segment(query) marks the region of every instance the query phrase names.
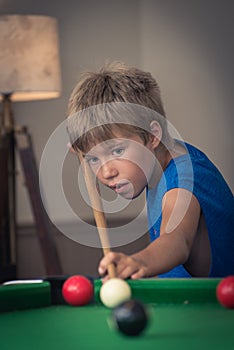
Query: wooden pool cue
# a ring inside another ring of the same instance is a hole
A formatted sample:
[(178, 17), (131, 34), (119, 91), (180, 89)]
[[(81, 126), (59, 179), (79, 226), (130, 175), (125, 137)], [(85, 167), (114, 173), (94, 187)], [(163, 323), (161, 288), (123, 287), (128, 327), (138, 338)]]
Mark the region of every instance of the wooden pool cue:
[[(85, 181), (91, 204), (99, 236), (101, 243), (102, 249), (104, 256), (110, 251), (110, 244), (108, 235), (106, 219), (104, 213), (101, 199), (99, 193), (98, 189), (98, 185), (95, 177), (91, 170), (89, 165), (83, 157), (82, 153), (78, 150), (78, 157), (82, 168)], [(111, 279), (112, 278), (116, 277), (116, 273), (114, 264), (110, 264), (108, 267), (108, 273)]]

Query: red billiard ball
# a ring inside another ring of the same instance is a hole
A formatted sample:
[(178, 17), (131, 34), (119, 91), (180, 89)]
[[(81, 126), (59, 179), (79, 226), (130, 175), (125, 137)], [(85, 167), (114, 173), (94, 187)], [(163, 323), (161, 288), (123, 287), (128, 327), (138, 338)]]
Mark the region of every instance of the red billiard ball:
[(220, 304), (228, 308), (234, 308), (234, 276), (229, 276), (227, 277), (226, 277), (220, 281), (216, 289), (216, 297)]
[(65, 301), (69, 304), (75, 306), (80, 306), (88, 304), (92, 299), (94, 294), (94, 290), (92, 282), (87, 278), (81, 275), (76, 275), (68, 278), (64, 283), (62, 289), (62, 294)]

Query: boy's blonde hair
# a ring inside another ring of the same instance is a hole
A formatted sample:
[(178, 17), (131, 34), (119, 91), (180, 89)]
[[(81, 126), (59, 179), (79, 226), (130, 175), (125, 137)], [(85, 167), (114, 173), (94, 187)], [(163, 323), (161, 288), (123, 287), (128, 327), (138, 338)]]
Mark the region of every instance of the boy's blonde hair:
[(107, 64), (97, 72), (88, 72), (83, 75), (73, 91), (69, 100), (68, 109), (68, 132), (70, 136), (73, 147), (85, 152), (93, 145), (101, 141), (114, 137), (114, 132), (119, 129), (126, 136), (137, 133), (147, 144), (149, 138), (151, 121), (157, 120), (161, 127), (163, 132), (162, 143), (167, 145), (169, 138), (167, 127), (167, 122), (158, 84), (151, 74), (143, 71), (134, 67), (130, 67), (120, 62), (114, 62), (110, 64)]

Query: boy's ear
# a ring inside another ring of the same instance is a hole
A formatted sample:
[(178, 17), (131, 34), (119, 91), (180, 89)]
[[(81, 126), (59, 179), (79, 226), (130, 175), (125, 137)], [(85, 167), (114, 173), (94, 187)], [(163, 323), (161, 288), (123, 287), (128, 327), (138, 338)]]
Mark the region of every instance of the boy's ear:
[(157, 121), (152, 121), (150, 124), (150, 130), (151, 134), (150, 137), (151, 141), (151, 145), (152, 145), (154, 149), (160, 144), (162, 137), (162, 129), (160, 125)]
[(70, 142), (67, 144), (67, 148), (68, 147), (70, 152), (74, 154), (76, 154), (76, 152), (74, 148), (72, 146)]

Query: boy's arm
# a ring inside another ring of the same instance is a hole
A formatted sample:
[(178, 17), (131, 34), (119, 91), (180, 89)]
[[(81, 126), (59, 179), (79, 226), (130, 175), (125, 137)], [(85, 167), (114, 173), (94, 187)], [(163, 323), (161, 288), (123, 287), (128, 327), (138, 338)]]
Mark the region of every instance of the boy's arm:
[(136, 279), (144, 277), (151, 277), (168, 271), (177, 266), (185, 263), (189, 256), (197, 230), (200, 216), (200, 206), (195, 196), (190, 192), (186, 190), (177, 188), (171, 190), (164, 195), (162, 206), (162, 219), (160, 231), (160, 237), (154, 241), (145, 249), (131, 256), (120, 253), (111, 252), (102, 259), (99, 266), (99, 273), (105, 273), (109, 263), (115, 263), (118, 277), (125, 279), (129, 277)]
[[(147, 263), (146, 273), (151, 276), (167, 272), (173, 268), (186, 262), (189, 257), (193, 242), (197, 231), (200, 215), (200, 206), (195, 196), (189, 191), (182, 189), (173, 189), (166, 193), (163, 199), (162, 208), (162, 220), (160, 230), (160, 237), (153, 242), (144, 250), (132, 256), (134, 258), (148, 262)], [(136, 273), (131, 276), (134, 278), (140, 278), (139, 275), (142, 271), (136, 271)]]

